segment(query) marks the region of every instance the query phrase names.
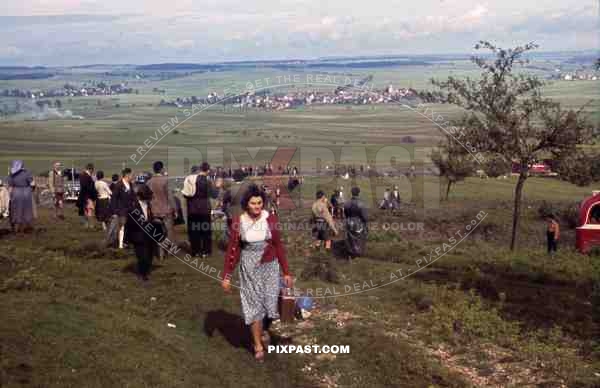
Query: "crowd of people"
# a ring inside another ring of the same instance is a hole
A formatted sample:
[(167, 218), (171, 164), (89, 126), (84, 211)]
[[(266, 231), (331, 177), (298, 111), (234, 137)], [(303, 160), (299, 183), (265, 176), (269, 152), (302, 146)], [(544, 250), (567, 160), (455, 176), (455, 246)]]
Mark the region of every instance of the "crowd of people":
[[(251, 329), (256, 360), (263, 360), (269, 321), (279, 318), (278, 299), (281, 286), (292, 288), (292, 278), (287, 260), (278, 217), (282, 188), (278, 185), (272, 187), (250, 184), (241, 196), (241, 214), (235, 216), (232, 210), (234, 205), (231, 190), (222, 177), (210, 176), (210, 166), (206, 162), (194, 168), (184, 181), (180, 192), (184, 199), (186, 211), (184, 221), (180, 221), (179, 207), (169, 188), (168, 176), (163, 163), (155, 161), (151, 178), (143, 182), (136, 182), (130, 168), (124, 168), (119, 175), (113, 175), (110, 183), (105, 180), (104, 171), (96, 171), (94, 164), (88, 164), (79, 176), (80, 192), (76, 203), (83, 230), (104, 230), (104, 244), (115, 249), (133, 248), (137, 261), (137, 275), (143, 281), (148, 281), (154, 257), (166, 257), (168, 251), (159, 244), (167, 238), (174, 239), (174, 224), (186, 223), (191, 256), (205, 258), (213, 253), (213, 214), (224, 215), (226, 225), (222, 247), (225, 252), (222, 288), (231, 293), (231, 275), (238, 264), (243, 318)], [(363, 255), (366, 243), (368, 222), (366, 206), (359, 198), (360, 190), (356, 187), (351, 189), (352, 196), (346, 202), (342, 186), (333, 193), (335, 205), (330, 204), (324, 191), (318, 191), (312, 208), (314, 247), (331, 249), (331, 233), (338, 235), (339, 231), (336, 220), (343, 219), (346, 227), (346, 246), (350, 259)], [(32, 226), (35, 215), (35, 204), (33, 193), (35, 182), (30, 171), (25, 169), (22, 161), (13, 161), (8, 181), (9, 191), (0, 181), (0, 214), (8, 208), (11, 223), (17, 233)], [(55, 162), (48, 176), (48, 186), (54, 197), (54, 216), (57, 221), (65, 219), (64, 210), (65, 177), (61, 163)]]

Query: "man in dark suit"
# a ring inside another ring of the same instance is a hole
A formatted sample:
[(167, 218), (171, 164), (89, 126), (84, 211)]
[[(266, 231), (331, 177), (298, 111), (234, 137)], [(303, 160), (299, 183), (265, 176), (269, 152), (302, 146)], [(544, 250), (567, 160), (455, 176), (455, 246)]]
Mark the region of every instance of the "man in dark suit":
[(210, 202), (210, 198), (218, 198), (218, 190), (220, 187), (220, 182), (215, 185), (209, 181), (207, 176), (210, 169), (209, 163), (203, 162), (199, 173), (196, 177), (192, 191), (182, 191), (187, 201), (188, 219), (187, 229), (190, 243), (192, 256), (202, 255), (203, 258), (211, 254), (212, 250), (211, 208)]
[(134, 203), (132, 211), (128, 214), (127, 221), (127, 228), (130, 242), (134, 245), (134, 249), (137, 260), (137, 274), (143, 281), (147, 281), (150, 272), (157, 243), (153, 237), (155, 224), (150, 225), (153, 218), (151, 204), (153, 194), (149, 187), (145, 185), (139, 185), (137, 189), (137, 198)]

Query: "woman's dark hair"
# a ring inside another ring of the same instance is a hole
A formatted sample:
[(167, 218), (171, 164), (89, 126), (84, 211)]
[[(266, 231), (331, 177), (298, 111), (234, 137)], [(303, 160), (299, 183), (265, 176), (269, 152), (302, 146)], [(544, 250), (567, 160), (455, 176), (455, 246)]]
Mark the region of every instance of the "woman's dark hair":
[(351, 194), (354, 196), (358, 196), (360, 193), (360, 188), (356, 187), (353, 187), (351, 190)]
[(242, 209), (246, 210), (249, 202), (252, 197), (261, 197), (263, 202), (263, 204), (265, 204), (267, 199), (265, 194), (263, 190), (262, 190), (255, 184), (251, 184), (244, 193), (241, 199), (241, 205)]
[(111, 179), (113, 183), (114, 182), (117, 182), (119, 179), (119, 175), (117, 174), (113, 174)]
[(325, 196), (325, 193), (321, 190), (320, 190), (316, 192), (316, 199), (319, 199)]
[(104, 174), (103, 171), (99, 170), (101, 171), (97, 171), (96, 176), (98, 180), (102, 180), (104, 178)]

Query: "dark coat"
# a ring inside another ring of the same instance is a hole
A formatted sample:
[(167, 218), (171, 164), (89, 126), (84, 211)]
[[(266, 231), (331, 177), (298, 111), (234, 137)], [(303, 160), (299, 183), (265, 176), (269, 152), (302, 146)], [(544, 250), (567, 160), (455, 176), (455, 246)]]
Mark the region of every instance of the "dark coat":
[(122, 181), (120, 181), (115, 185), (115, 189), (112, 194), (110, 207), (112, 215), (113, 213), (121, 217), (125, 217), (135, 208), (137, 200), (136, 195), (134, 192), (133, 185), (134, 184), (130, 183), (130, 190), (126, 192), (126, 187)]
[(94, 201), (97, 199), (97, 192), (95, 188), (95, 183), (93, 179), (90, 175), (86, 173), (82, 173), (79, 177), (80, 186), (80, 190), (77, 202), (77, 206), (81, 209), (85, 207), (87, 200), (90, 199)]
[(141, 244), (152, 240), (152, 235), (156, 233), (153, 227), (149, 226), (153, 218), (150, 202), (148, 205), (148, 219), (144, 218), (142, 208), (138, 200), (136, 200), (131, 212), (127, 217), (127, 223), (126, 225), (129, 241), (134, 244)]
[(218, 195), (218, 190), (208, 180), (206, 176), (202, 175), (198, 175), (196, 182), (196, 189), (193, 197), (187, 197), (188, 213), (190, 215), (210, 216), (211, 211), (210, 198), (216, 199)]

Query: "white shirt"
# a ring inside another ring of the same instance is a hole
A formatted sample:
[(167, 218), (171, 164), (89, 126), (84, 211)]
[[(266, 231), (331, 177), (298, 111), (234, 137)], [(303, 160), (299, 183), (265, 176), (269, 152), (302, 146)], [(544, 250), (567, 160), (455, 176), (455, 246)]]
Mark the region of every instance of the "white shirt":
[(142, 209), (144, 216), (144, 218), (147, 222), (148, 218), (148, 205), (146, 201), (144, 201), (138, 200), (139, 203)]
[(127, 192), (129, 192), (131, 189), (130, 184), (124, 180), (122, 181), (124, 185)]
[(196, 186), (196, 182), (198, 175), (196, 174), (192, 174), (187, 176), (186, 175), (181, 192), (184, 196), (191, 197), (195, 195)]
[(240, 231), (242, 240), (249, 242), (265, 241), (267, 236), (268, 224), (267, 219), (269, 215), (269, 212), (263, 209), (260, 216), (257, 221), (253, 221), (247, 214), (243, 214), (240, 218)]
[(97, 180), (95, 183), (95, 188), (98, 194), (98, 199), (108, 199), (111, 197), (112, 193), (108, 185), (105, 181), (101, 180)]

